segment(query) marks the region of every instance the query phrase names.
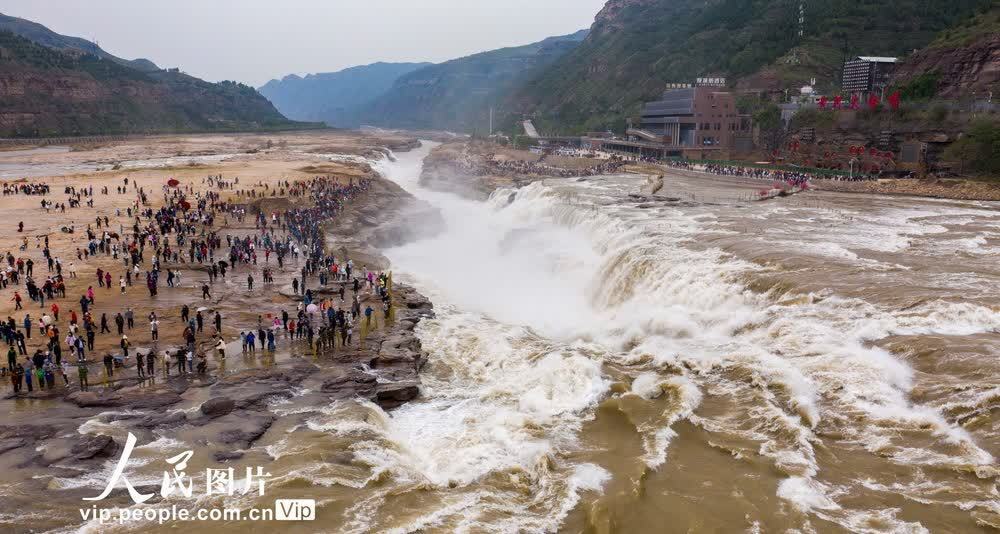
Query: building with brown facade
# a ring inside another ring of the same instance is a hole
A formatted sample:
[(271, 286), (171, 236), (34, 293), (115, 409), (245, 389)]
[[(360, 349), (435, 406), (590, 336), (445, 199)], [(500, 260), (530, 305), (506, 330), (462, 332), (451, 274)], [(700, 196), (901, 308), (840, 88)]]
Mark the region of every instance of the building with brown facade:
[(749, 139), (749, 120), (737, 112), (734, 94), (718, 84), (701, 84), (693, 86), (675, 87), (667, 89), (657, 101), (645, 103), (639, 124), (628, 129), (626, 139), (603, 142), (606, 149), (655, 157), (681, 156), (696, 159), (724, 158), (744, 143), (737, 143), (740, 138)]

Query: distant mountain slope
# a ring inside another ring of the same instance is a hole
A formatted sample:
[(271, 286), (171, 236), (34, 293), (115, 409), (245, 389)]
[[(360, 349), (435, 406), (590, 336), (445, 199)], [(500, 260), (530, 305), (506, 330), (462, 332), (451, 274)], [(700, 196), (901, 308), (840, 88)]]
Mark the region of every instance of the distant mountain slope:
[[(928, 44), (938, 32), (955, 24), (991, 4), (991, 0), (823, 0), (610, 0), (598, 16), (586, 41), (508, 96), (506, 106), (514, 111), (535, 116), (535, 124), (544, 130), (563, 129), (578, 131), (622, 126), (626, 117), (636, 112), (643, 100), (656, 96), (667, 82), (689, 82), (699, 76), (727, 76), (731, 82), (742, 80), (745, 86), (782, 87), (789, 83), (804, 83), (815, 75), (821, 88), (839, 85), (838, 75), (844, 58), (851, 55), (901, 55)], [(799, 5), (804, 5), (803, 35), (799, 37)]]
[(430, 64), (426, 63), (380, 63), (354, 67), (331, 73), (310, 74), (304, 77), (289, 75), (280, 80), (272, 80), (259, 88), (259, 92), (270, 100), (287, 117), (297, 120), (325, 122), (331, 126), (356, 126), (352, 122), (358, 109), (386, 92), (399, 77)]
[[(8, 31), (0, 31), (0, 137), (37, 137), (143, 133), (256, 130), (261, 129), (290, 129), (314, 126), (290, 121), (280, 114), (270, 102), (250, 87), (233, 82), (210, 83), (174, 70), (150, 70), (142, 62), (139, 69), (132, 67), (133, 62), (87, 52), (75, 46), (54, 48), (37, 43)], [(72, 38), (53, 41), (50, 33), (40, 32), (43, 42), (72, 43)]]
[(531, 76), (560, 58), (577, 46), (588, 34), (584, 30), (570, 35), (550, 38), (532, 44), (485, 52), (422, 68), (400, 77), (388, 91), (358, 113), (357, 122), (381, 126), (420, 129), (434, 129), (463, 131), (488, 130), (489, 107), (500, 100), (502, 96)]
[(141, 71), (150, 72), (160, 70), (154, 63), (146, 59), (127, 60), (111, 55), (92, 42), (81, 38), (66, 36), (56, 33), (42, 25), (28, 20), (0, 14), (0, 31), (8, 31), (39, 44), (66, 52), (91, 54)]

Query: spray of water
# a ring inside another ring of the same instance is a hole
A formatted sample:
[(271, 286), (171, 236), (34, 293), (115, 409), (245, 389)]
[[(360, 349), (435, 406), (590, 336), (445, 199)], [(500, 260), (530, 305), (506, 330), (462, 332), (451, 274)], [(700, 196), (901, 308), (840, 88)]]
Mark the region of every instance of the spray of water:
[[(494, 480), (498, 473), (530, 485), (534, 503), (549, 511), (543, 515), (515, 511), (504, 516), (501, 527), (509, 531), (556, 528), (584, 491), (599, 491), (608, 474), (598, 466), (565, 461), (563, 454), (578, 446), (580, 428), (611, 388), (605, 365), (635, 366), (633, 393), (649, 400), (665, 389), (674, 391), (678, 400), (653, 424), (643, 425), (646, 464), (654, 468), (666, 461), (674, 422), (685, 417), (710, 432), (723, 432), (761, 443), (759, 451), (787, 476), (776, 495), (846, 526), (858, 521), (857, 510), (842, 510), (818, 479), (814, 429), (825, 420), (849, 439), (903, 462), (911, 461), (989, 470), (994, 458), (933, 408), (909, 403), (913, 372), (895, 357), (867, 342), (898, 332), (987, 332), (1000, 327), (1000, 314), (988, 308), (942, 302), (927, 303), (921, 313), (896, 313), (858, 300), (808, 297), (787, 302), (747, 290), (740, 278), (761, 268), (715, 250), (687, 246), (705, 227), (705, 217), (676, 210), (641, 210), (618, 201), (629, 179), (536, 183), (516, 191), (497, 191), (486, 204), (422, 188), (418, 182), (423, 158), (433, 145), (425, 148), (379, 164), (382, 174), (441, 210), (447, 229), (438, 236), (387, 251), (396, 271), (434, 299), (439, 318), (422, 323), (419, 332), (432, 362), (425, 376), (424, 401), (408, 405), (380, 423), (382, 439), (358, 443), (355, 453), (364, 461), (405, 481), (438, 488), (473, 487), (434, 516), (435, 525), (450, 517), (455, 524), (474, 525), (504, 508), (487, 495), (510, 490)], [(738, 409), (727, 417), (701, 418), (696, 413), (706, 387), (733, 398)], [(898, 428), (928, 433), (931, 445), (916, 452), (899, 441)]]

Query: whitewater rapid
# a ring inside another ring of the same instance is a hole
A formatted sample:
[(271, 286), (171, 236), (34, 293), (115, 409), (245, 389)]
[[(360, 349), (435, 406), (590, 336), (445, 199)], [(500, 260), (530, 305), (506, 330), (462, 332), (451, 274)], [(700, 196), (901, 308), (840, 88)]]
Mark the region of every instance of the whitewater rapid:
[[(642, 465), (653, 470), (668, 462), (676, 423), (683, 420), (710, 434), (743, 441), (729, 453), (767, 457), (780, 477), (773, 493), (798, 513), (855, 530), (875, 521), (886, 531), (924, 531), (919, 522), (897, 519), (898, 509), (840, 504), (849, 487), (826, 478), (820, 455), (841, 443), (853, 444), (892, 464), (971, 470), (986, 481), (997, 477), (996, 460), (964, 429), (947, 418), (939, 407), (911, 402), (914, 369), (873, 341), (895, 335), (973, 335), (1000, 331), (1000, 311), (973, 303), (932, 300), (898, 311), (859, 299), (828, 293), (787, 294), (749, 289), (752, 280), (769, 269), (713, 247), (695, 246), (704, 235), (723, 233), (712, 213), (676, 209), (640, 209), (622, 199), (640, 186), (640, 178), (624, 176), (538, 182), (516, 191), (498, 191), (485, 203), (422, 188), (418, 181), (424, 157), (434, 145), (426, 142), (422, 148), (376, 164), (380, 173), (441, 211), (447, 227), (441, 235), (386, 251), (397, 275), (434, 300), (438, 315), (417, 328), (430, 362), (423, 377), (422, 401), (406, 405), (387, 417), (372, 406), (363, 426), (371, 433), (352, 447), (359, 459), (406, 487), (427, 489), (435, 496), (403, 520), (387, 521), (379, 512), (401, 491), (398, 486), (375, 493), (347, 511), (349, 531), (442, 529), (516, 532), (557, 530), (581, 498), (597, 499), (616, 474), (600, 463), (585, 429), (611, 398), (631, 397), (649, 408), (640, 416), (629, 414), (643, 444)], [(822, 252), (868, 238), (893, 251), (905, 246), (905, 227), (889, 238), (845, 232), (843, 241), (811, 244)], [(1000, 513), (996, 492), (963, 506)], [(699, 410), (707, 396), (714, 400), (710, 415)], [(836, 445), (816, 433), (837, 434)]]

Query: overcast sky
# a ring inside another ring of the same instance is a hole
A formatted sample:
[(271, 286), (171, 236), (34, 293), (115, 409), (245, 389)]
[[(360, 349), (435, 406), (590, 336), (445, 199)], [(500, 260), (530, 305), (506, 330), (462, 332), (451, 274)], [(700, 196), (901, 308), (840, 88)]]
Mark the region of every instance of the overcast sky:
[(500, 47), (524, 44), (589, 27), (606, 0), (90, 0), (0, 0), (0, 13), (34, 20), (58, 33), (96, 40), (105, 51), (127, 59), (146, 57), (162, 67), (178, 67), (187, 73), (212, 81), (233, 79), (257, 86), (284, 75), (335, 71), (346, 67), (380, 61), (425, 61), (438, 62)]

